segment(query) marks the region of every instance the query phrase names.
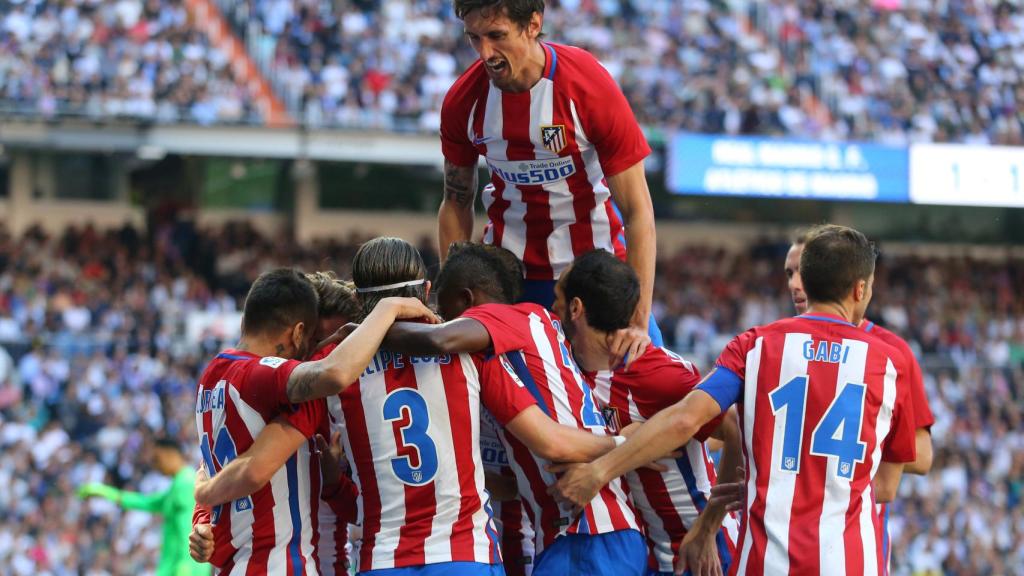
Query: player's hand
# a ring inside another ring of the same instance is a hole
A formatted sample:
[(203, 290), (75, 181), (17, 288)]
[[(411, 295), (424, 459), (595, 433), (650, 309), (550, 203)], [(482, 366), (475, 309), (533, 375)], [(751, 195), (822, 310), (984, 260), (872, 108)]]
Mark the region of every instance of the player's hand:
[(205, 563), (209, 562), (214, 551), (214, 539), (212, 531), (212, 526), (209, 524), (198, 524), (193, 527), (189, 537), (189, 550), (191, 558), (195, 561), (201, 563)]
[(611, 367), (618, 367), (625, 358), (626, 369), (644, 353), (651, 340), (647, 330), (634, 326), (630, 326), (609, 334), (609, 349), (611, 353)]
[(708, 534), (698, 531), (689, 531), (682, 540), (679, 557), (675, 565), (674, 575), (681, 576), (689, 569), (691, 576), (722, 576), (723, 572), (720, 559), (718, 555), (716, 538), (717, 530)]
[(330, 444), (322, 435), (317, 434), (315, 438), (320, 455), (322, 475), (325, 485), (333, 485), (337, 483), (341, 475), (348, 466), (348, 462), (340, 442), (340, 432), (336, 431), (331, 435)]
[(439, 324), (442, 322), (440, 318), (422, 302), (419, 299), (410, 297), (391, 297), (382, 299), (378, 306), (384, 304), (388, 306), (393, 310), (396, 320), (421, 320), (431, 324)]
[(78, 497), (84, 499), (94, 496), (100, 497), (117, 502), (119, 499), (120, 492), (115, 488), (99, 483), (92, 482), (82, 485), (77, 492)]
[(549, 487), (547, 492), (559, 502), (568, 504), (572, 506), (574, 515), (579, 514), (587, 504), (591, 502), (606, 482), (602, 482), (596, 469), (591, 463), (586, 464), (554, 464), (546, 467), (549, 472), (562, 475), (556, 484)]
[(359, 327), (358, 323), (349, 322), (339, 328), (332, 334), (317, 344), (313, 349), (314, 351), (318, 351), (329, 345), (339, 343), (346, 339), (347, 337)]
[(745, 470), (742, 468), (737, 468), (739, 481), (731, 483), (719, 483), (711, 487), (711, 494), (708, 505), (713, 505), (724, 506), (727, 512), (741, 511), (745, 509), (747, 498), (745, 476)]

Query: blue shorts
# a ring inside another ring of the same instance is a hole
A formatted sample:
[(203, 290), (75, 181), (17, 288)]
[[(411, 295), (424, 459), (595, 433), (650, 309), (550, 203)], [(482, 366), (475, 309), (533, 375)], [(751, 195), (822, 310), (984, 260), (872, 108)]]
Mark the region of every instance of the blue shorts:
[(440, 563), (399, 568), (370, 570), (358, 572), (358, 576), (445, 576), (449, 575), (462, 576), (505, 576), (505, 572), (502, 564), (487, 564), (476, 562), (445, 562)]
[[(554, 289), (556, 282), (555, 280), (530, 280), (528, 279), (523, 281), (522, 288), (523, 292), (519, 302), (532, 302), (551, 310), (554, 299)], [(664, 345), (662, 334), (658, 325), (652, 313), (649, 320), (649, 335), (653, 344), (660, 347)]]
[(577, 574), (591, 576), (644, 576), (648, 569), (648, 549), (644, 538), (639, 531), (630, 529), (597, 535), (567, 534), (559, 537), (535, 559), (533, 576), (565, 576)]

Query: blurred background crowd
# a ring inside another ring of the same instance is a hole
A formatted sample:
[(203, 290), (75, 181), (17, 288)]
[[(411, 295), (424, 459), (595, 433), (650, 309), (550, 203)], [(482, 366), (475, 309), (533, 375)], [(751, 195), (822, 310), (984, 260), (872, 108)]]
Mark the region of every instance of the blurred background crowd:
[[(925, 141), (1007, 144), (1024, 144), (1024, 9), (1018, 1), (975, 0), (549, 0), (544, 26), (550, 41), (581, 46), (596, 54), (623, 88), (640, 122), (649, 128), (732, 134), (788, 135), (827, 140), (873, 140), (897, 144)], [(250, 84), (237, 79), (222, 51), (196, 28), (183, 0), (0, 0), (0, 110), (52, 116), (121, 117), (159, 122), (232, 123), (262, 121)], [(442, 99), (452, 81), (476, 59), (447, 0), (212, 0), (295, 121), (314, 127), (374, 128), (407, 131), (436, 131)]]
[[(69, 228), (58, 238), (33, 229), (16, 238), (0, 229), (0, 452), (0, 510), (0, 564), (15, 574), (123, 574), (151, 570), (159, 545), (159, 523), (143, 512), (121, 512), (107, 501), (76, 499), (75, 488), (88, 481), (106, 481), (129, 489), (151, 491), (168, 483), (147, 464), (154, 434), (165, 433), (194, 445), (194, 381), (206, 362), (235, 333), (242, 296), (259, 271), (276, 264), (296, 265), (306, 270), (334, 269), (344, 278), (361, 237), (305, 246), (269, 239), (241, 222), (210, 230), (177, 223), (144, 235), (131, 227), (100, 233), (91, 228)], [(869, 317), (905, 336), (920, 358), (934, 415), (935, 466), (927, 478), (906, 477), (892, 514), (894, 574), (1011, 574), (1024, 563), (1024, 427), (1024, 300), (1024, 262), (1010, 258), (926, 258), (886, 254), (884, 246)], [(669, 346), (708, 370), (721, 348), (737, 331), (793, 314), (782, 268), (787, 241), (776, 237), (735, 252), (697, 246), (660, 256), (654, 307)], [(421, 248), (433, 271), (438, 258), (426, 240)]]

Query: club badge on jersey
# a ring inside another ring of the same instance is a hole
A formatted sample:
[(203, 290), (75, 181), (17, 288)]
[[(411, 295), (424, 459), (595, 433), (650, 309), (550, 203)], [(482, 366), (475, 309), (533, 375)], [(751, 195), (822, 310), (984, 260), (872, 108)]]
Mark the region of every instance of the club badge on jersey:
[(564, 125), (544, 125), (540, 126), (542, 140), (544, 147), (553, 153), (558, 154), (567, 146), (567, 140)]

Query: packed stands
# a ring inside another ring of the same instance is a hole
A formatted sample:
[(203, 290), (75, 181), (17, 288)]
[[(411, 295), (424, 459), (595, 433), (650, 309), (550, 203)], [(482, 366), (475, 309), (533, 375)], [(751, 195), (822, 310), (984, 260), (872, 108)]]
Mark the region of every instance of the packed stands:
[[(168, 432), (190, 445), (194, 439), (193, 385), (205, 359), (225, 343), (214, 329), (186, 339), (188, 317), (204, 313), (234, 318), (247, 285), (261, 269), (277, 264), (294, 264), (309, 270), (333, 267), (343, 276), (361, 238), (299, 246), (260, 235), (247, 224), (233, 224), (209, 231), (180, 224), (163, 226), (147, 236), (129, 227), (103, 234), (89, 228), (67, 230), (62, 237), (48, 237), (37, 229), (15, 239), (0, 230), (0, 451), (0, 508), (9, 512), (0, 519), (0, 564), (15, 574), (135, 574), (152, 567), (159, 545), (158, 523), (140, 512), (122, 513), (106, 501), (78, 501), (73, 490), (84, 482), (105, 480), (134, 489), (152, 490), (167, 482), (149, 469), (146, 446), (154, 432)], [(926, 478), (906, 478), (892, 515), (894, 574), (1012, 574), (1024, 570), (1024, 305), (1024, 262), (1009, 257), (986, 259), (886, 256), (883, 250), (870, 316), (905, 336), (921, 357), (930, 402), (937, 419), (933, 432), (936, 451), (934, 471)], [(691, 246), (660, 258), (655, 310), (669, 345), (707, 370), (719, 350), (737, 330), (791, 314), (782, 267), (786, 244), (762, 242), (739, 254)], [(436, 263), (436, 256), (424, 240), (427, 263)]]
[(164, 123), (228, 124), (259, 121), (250, 90), (236, 79), (223, 53), (212, 46), (208, 38), (193, 28), (182, 0), (123, 0), (96, 2), (74, 1), (58, 3), (41, 0), (2, 1), (0, 9), (0, 114), (18, 114), (47, 118), (66, 116), (94, 119), (126, 119)]
[[(696, 132), (800, 136), (821, 139), (874, 140), (898, 144), (916, 141), (1024, 144), (1024, 9), (1018, 3), (975, 0), (928, 2), (918, 0), (832, 1), (663, 0), (610, 2), (590, 0), (552, 0), (547, 3), (546, 30), (549, 40), (582, 46), (594, 52), (619, 81), (641, 123), (656, 129), (683, 129)], [(222, 55), (190, 27), (180, 0), (73, 2), (62, 8), (37, 0), (18, 3), (3, 1), (0, 49), (0, 94), (5, 106), (50, 115), (67, 112), (149, 119), (165, 122), (232, 122), (257, 120), (247, 89), (235, 84)], [(441, 101), (452, 81), (475, 59), (447, 0), (407, 0), (332, 2), (324, 0), (218, 0), (218, 5), (296, 120), (311, 126), (418, 131), (437, 130)], [(12, 74), (15, 69), (32, 70), (33, 74)]]

